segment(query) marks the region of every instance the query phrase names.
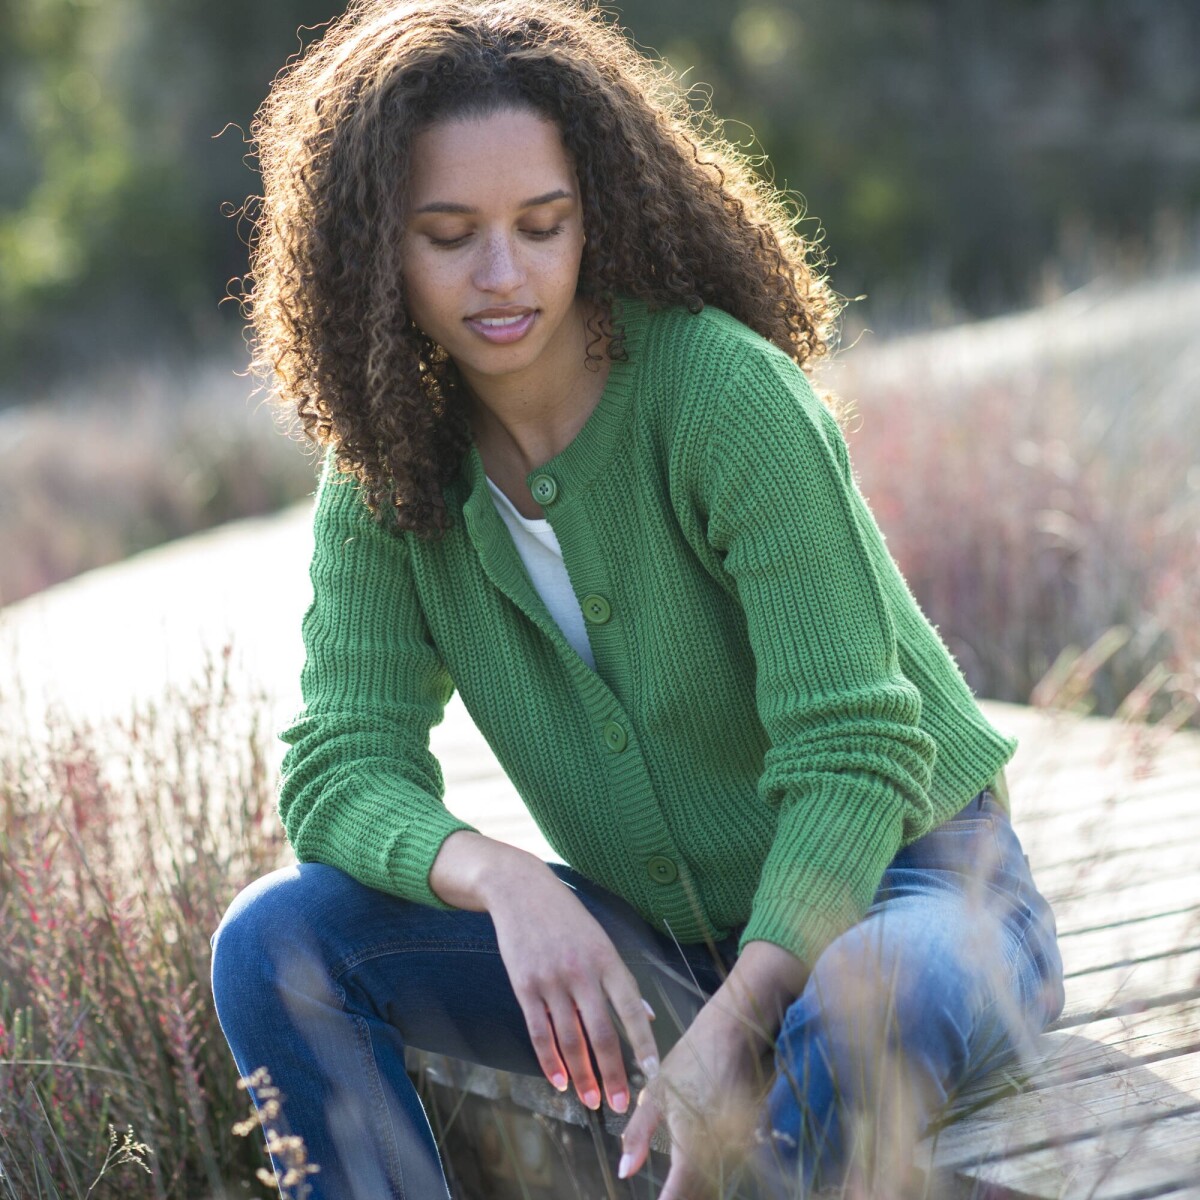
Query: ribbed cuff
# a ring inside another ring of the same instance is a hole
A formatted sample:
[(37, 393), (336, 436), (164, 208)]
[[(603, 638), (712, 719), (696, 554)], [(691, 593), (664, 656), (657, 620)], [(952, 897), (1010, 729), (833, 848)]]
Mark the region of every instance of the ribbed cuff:
[(888, 864), (900, 848), (903, 802), (897, 790), (878, 780), (847, 785), (846, 780), (812, 785), (785, 810), (761, 875), (748, 922), (739, 939), (739, 952), (751, 940), (767, 940), (788, 950), (811, 967), (830, 943), (861, 919), (869, 907)]
[[(454, 815), (438, 800), (382, 769), (357, 771), (351, 783), (326, 790), (320, 809), (309, 816), (294, 846), (302, 861), (312, 857), (337, 867), (367, 886), (401, 898), (446, 910), (455, 908), (441, 900), (429, 886), (429, 873), (445, 839), (458, 830), (480, 831)], [(327, 826), (329, 820), (337, 822), (333, 829)], [(312, 854), (312, 847), (319, 847), (319, 854)], [(313, 827), (318, 820), (325, 828)]]

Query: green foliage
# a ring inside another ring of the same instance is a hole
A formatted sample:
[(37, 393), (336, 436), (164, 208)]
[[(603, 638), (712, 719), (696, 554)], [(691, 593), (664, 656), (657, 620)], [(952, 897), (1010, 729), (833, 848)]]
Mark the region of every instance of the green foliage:
[(951, 5), (930, 0), (741, 0), (736, 4), (661, 0), (622, 7), (639, 41), (653, 46), (691, 81), (709, 82), (715, 112), (748, 123), (769, 155), (776, 179), (803, 194), (807, 210), (826, 231), (835, 286), (848, 297), (864, 291), (893, 315), (920, 300), (947, 300), (964, 315), (985, 316), (1035, 299), (1037, 277), (1051, 259), (1069, 284), (1083, 283), (1103, 267), (1101, 242), (1124, 238), (1149, 246), (1155, 214), (1177, 213), (1186, 225), (1200, 207), (1200, 163), (1192, 149), (1200, 124), (1200, 76), (1191, 65), (1200, 53), (1200, 9), (1184, 0), (1147, 5), (1127, 0), (1056, 0), (1052, 5), (1006, 0)]
[(332, 6), (312, 0), (259, 0), (249, 6), (223, 0), (202, 4), (194, 0), (23, 0), (7, 13), (0, 91), (0, 219), (0, 364), (29, 366), (39, 356), (64, 354), (75, 363), (95, 356), (94, 342), (108, 339), (117, 353), (134, 349), (146, 334), (193, 340), (209, 337), (222, 320), (218, 308), (230, 279), (245, 270), (245, 246), (221, 206), (239, 202), (256, 187), (242, 136), (274, 73), (298, 46), (297, 25), (329, 19)]
[[(1145, 241), (1157, 214), (1174, 212), (1185, 227), (1200, 207), (1200, 164), (1194, 149), (1200, 114), (1200, 8), (1190, 0), (1055, 0), (990, 0), (958, 5), (912, 0), (629, 0), (613, 9), (639, 42), (665, 56), (689, 83), (702, 83), (735, 140), (756, 139), (777, 179), (805, 197), (810, 237), (825, 228), (838, 290), (901, 306), (915, 294), (940, 297), (976, 316), (1026, 299), (1045, 261), (1058, 257), (1069, 282), (1095, 270), (1096, 233)], [(134, 351), (147, 336), (193, 344), (238, 321), (235, 305), (219, 303), (247, 263), (236, 225), (220, 211), (257, 190), (242, 137), (275, 72), (316, 26), (340, 12), (340, 0), (0, 0), (0, 265), (0, 368), (29, 368), (46, 359), (68, 366)]]

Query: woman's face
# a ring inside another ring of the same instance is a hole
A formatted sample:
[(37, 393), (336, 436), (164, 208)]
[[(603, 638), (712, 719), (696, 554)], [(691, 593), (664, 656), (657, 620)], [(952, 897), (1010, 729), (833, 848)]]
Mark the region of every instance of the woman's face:
[(476, 393), (500, 376), (534, 380), (553, 363), (558, 368), (579, 352), (580, 324), (576, 315), (576, 292), (584, 239), (578, 181), (556, 125), (528, 108), (509, 108), (481, 117), (438, 121), (414, 138), (408, 216), (402, 251), (406, 302), (412, 321), (447, 351)]

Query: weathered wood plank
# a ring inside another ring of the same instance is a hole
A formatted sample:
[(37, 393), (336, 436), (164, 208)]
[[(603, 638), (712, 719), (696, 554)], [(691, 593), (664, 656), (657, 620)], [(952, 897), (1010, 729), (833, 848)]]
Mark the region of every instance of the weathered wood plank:
[(1055, 1086), (1098, 1075), (1114, 1073), (1147, 1062), (1200, 1050), (1200, 997), (1178, 1004), (1151, 1008), (1142, 1012), (1104, 1018), (1046, 1033), (1038, 1039), (1034, 1056), (1005, 1073), (996, 1072), (959, 1096), (951, 1112), (972, 1110), (1010, 1093), (1016, 1084), (1025, 1092)]
[(1123, 963), (1133, 963), (1190, 949), (1200, 949), (1200, 908), (1193, 908), (1138, 921), (1060, 937), (1059, 944), (1065, 972), (1072, 976)]
[(1076, 818), (1098, 811), (1141, 807), (1167, 814), (1184, 811), (1186, 798), (1195, 795), (1200, 787), (1200, 766), (1189, 760), (1182, 762), (1167, 773), (1138, 778), (1122, 770), (1097, 766), (1078, 766), (1049, 779), (1038, 779), (1019, 793), (1012, 787), (1013, 819), (1019, 825), (1035, 825), (1069, 815)]
[(1146, 881), (1115, 886), (1101, 894), (1085, 897), (1072, 893), (1058, 899), (1054, 906), (1056, 921), (1060, 938), (1075, 936), (1079, 933), (1118, 924), (1134, 922), (1155, 915), (1163, 915), (1183, 909), (1200, 907), (1200, 870), (1173, 878), (1153, 878)]
[[(1045, 714), (1026, 722), (1019, 719), (1010, 723), (1006, 715), (998, 720), (998, 727), (1020, 738), (1019, 750), (1005, 772), (1016, 797), (1048, 794), (1061, 779), (1096, 770), (1137, 781), (1162, 777), (1180, 769), (1195, 768), (1200, 762), (1197, 734), (1190, 732), (1164, 734), (1159, 730), (1106, 719), (1073, 720)], [(984, 708), (991, 717), (991, 705)]]
[(1024, 1196), (1053, 1198), (1057, 1200), (1117, 1200), (1200, 1184), (1200, 1110), (1159, 1119), (1151, 1124), (1105, 1130), (1094, 1136), (984, 1164), (974, 1174), (975, 1182), (1006, 1189)]
[(1105, 1018), (1045, 1034), (1040, 1040), (1038, 1061), (1027, 1071), (1028, 1087), (1050, 1086), (1102, 1071), (1109, 1071), (1200, 1049), (1200, 997), (1183, 1002)]
[[(1190, 849), (1193, 856), (1190, 861), (1194, 864), (1195, 847), (1200, 837), (1200, 824), (1194, 824), (1180, 830), (1172, 826), (1134, 825), (1120, 832), (1120, 836), (1107, 840), (1086, 840), (1077, 835), (1061, 832), (1046, 840), (1021, 838), (1022, 845), (1032, 861), (1037, 878), (1050, 871), (1061, 872), (1064, 868), (1078, 867), (1081, 874), (1089, 874), (1110, 861), (1143, 858), (1155, 862), (1165, 859), (1168, 867), (1182, 866), (1187, 860), (1183, 852)], [(1173, 852), (1180, 852), (1177, 860), (1170, 859)]]
[(1030, 852), (1035, 880), (1046, 898), (1075, 894), (1087, 895), (1157, 879), (1179, 878), (1196, 872), (1197, 852), (1195, 843), (1175, 838), (1151, 847), (1130, 847), (1117, 849), (1103, 856), (1064, 857), (1060, 862), (1043, 862)]
[(1042, 861), (1051, 851), (1057, 859), (1126, 850), (1130, 847), (1152, 845), (1171, 840), (1200, 841), (1200, 808), (1194, 794), (1174, 800), (1179, 806), (1177, 811), (1166, 811), (1156, 805), (1128, 802), (1084, 815), (1066, 814), (1034, 823), (1017, 821), (1014, 826), (1021, 841), (1035, 861)]
[(1200, 1052), (1193, 1052), (1066, 1084), (1060, 1084), (998, 1100), (968, 1120), (949, 1125), (924, 1144), (928, 1158), (925, 1169), (943, 1175), (997, 1159), (1030, 1152), (1073, 1140), (1101, 1136), (1122, 1127), (1147, 1125), (1191, 1108), (1200, 1113)]
[(1080, 1024), (1092, 1020), (1200, 996), (1200, 950), (1192, 949), (1138, 964), (1115, 966), (1067, 979), (1065, 1011), (1055, 1027)]

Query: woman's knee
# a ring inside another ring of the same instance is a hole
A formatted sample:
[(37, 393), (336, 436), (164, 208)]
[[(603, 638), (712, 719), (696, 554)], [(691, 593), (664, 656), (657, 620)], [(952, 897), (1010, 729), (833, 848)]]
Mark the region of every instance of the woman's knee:
[(903, 1050), (911, 1057), (927, 1060), (936, 1073), (951, 1077), (964, 1065), (973, 1028), (1000, 984), (989, 972), (1004, 969), (999, 944), (987, 964), (976, 964), (972, 955), (963, 954), (948, 917), (918, 924), (905, 918), (891, 923), (866, 922), (849, 932), (820, 965), (813, 982), (831, 1037), (840, 1045), (886, 1058)]
[(811, 1182), (814, 1173), (827, 1183), (835, 1179), (864, 1129), (886, 1113), (888, 1130), (877, 1130), (887, 1141), (918, 1135), (947, 1096), (947, 1082), (965, 1062), (970, 1034), (971, 980), (945, 963), (931, 974), (922, 953), (904, 954), (902, 945), (861, 923), (828, 948), (817, 962), (803, 994), (787, 1009), (776, 1044), (777, 1077), (766, 1101), (764, 1135), (773, 1145), (772, 1153)]
[(335, 884), (340, 872), (323, 864), (309, 863), (284, 867), (254, 881), (237, 894), (212, 937), (211, 983), (218, 1014), (223, 1024), (248, 997), (255, 1003), (263, 1003), (279, 983), (280, 964), (298, 959), (297, 951), (304, 947), (304, 959), (319, 955), (310, 914), (313, 898)]
[(851, 1102), (904, 1083), (932, 1092), (928, 1100), (935, 1102), (948, 1083), (965, 1070), (977, 1014), (986, 1006), (986, 995), (978, 979), (935, 935), (897, 936), (868, 920), (850, 930), (829, 947), (816, 964), (804, 992), (786, 1012), (777, 1041), (777, 1066), (809, 1108), (824, 1109), (837, 1098)]

